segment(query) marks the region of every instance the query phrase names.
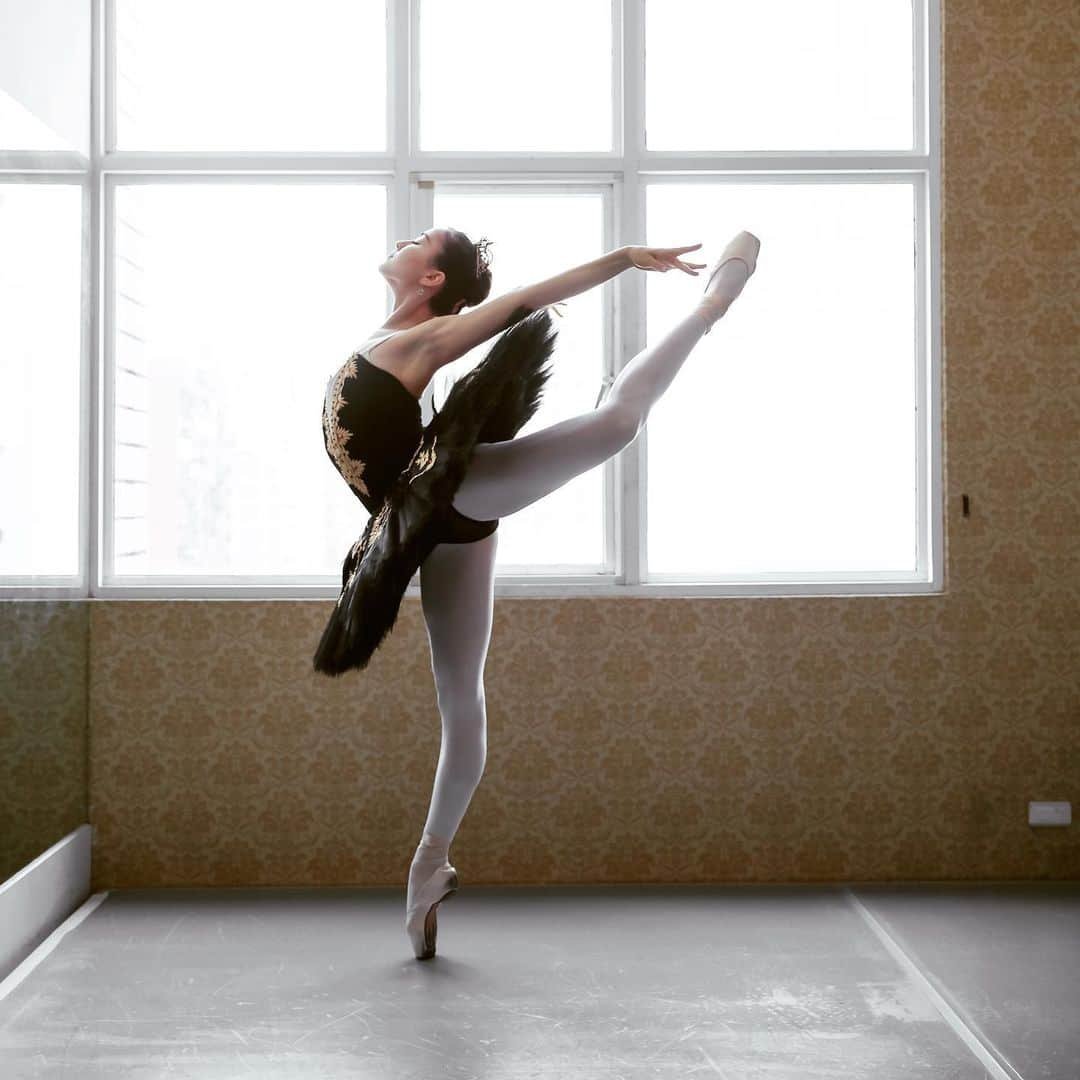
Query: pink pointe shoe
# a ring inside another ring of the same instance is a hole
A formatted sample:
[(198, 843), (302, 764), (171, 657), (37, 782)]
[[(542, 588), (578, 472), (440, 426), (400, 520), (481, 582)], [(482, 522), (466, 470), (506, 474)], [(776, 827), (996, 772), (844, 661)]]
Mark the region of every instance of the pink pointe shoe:
[(454, 894), (458, 887), (458, 879), (455, 868), (448, 863), (434, 870), (431, 876), (418, 891), (413, 906), (407, 909), (405, 927), (417, 959), (429, 959), (434, 957), (436, 949), (437, 920), (436, 913), (439, 904)]
[(748, 271), (747, 280), (755, 273), (760, 241), (755, 235), (747, 231), (741, 231), (729, 242), (711, 271), (705, 289), (705, 295), (696, 309), (705, 321), (707, 326), (705, 333), (709, 333), (713, 325), (726, 311), (735, 298), (741, 293), (742, 286), (732, 295), (718, 291), (710, 295), (709, 289), (715, 276), (725, 264), (733, 259), (738, 259), (746, 265)]

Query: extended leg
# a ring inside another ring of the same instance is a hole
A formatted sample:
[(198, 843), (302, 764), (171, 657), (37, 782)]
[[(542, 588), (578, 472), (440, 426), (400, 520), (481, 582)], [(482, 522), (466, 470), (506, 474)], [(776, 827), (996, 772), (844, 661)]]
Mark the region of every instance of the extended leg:
[(593, 411), (561, 421), (541, 430), (503, 442), (478, 444), (468, 472), (453, 500), (454, 508), (468, 517), (484, 520), (506, 517), (552, 492), (574, 477), (606, 461), (632, 442), (644, 425), (652, 406), (662, 395), (709, 326), (695, 310), (676, 323), (657, 342), (635, 356), (617, 376), (605, 401)]
[(742, 231), (728, 244), (710, 275), (702, 300), (655, 344), (638, 353), (617, 376), (607, 399), (599, 408), (532, 433), (506, 441), (478, 445), (468, 471), (453, 500), (454, 508), (467, 517), (484, 522), (512, 514), (564, 485), (574, 477), (604, 462), (632, 442), (644, 425), (652, 405), (663, 395), (692, 349), (739, 294), (756, 267), (759, 240), (751, 233)]

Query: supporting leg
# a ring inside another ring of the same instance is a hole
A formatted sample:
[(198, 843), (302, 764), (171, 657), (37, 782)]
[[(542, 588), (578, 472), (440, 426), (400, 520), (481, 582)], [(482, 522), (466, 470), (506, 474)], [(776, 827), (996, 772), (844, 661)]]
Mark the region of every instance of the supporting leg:
[(431, 652), (431, 660), (442, 724), (441, 748), (424, 834), (414, 856), (410, 874), (407, 905), (412, 903), (413, 893), (435, 869), (448, 861), (449, 846), (457, 831), (483, 773), (486, 757), (486, 712), (483, 677), (493, 618), (494, 568), (498, 538), (497, 531), (477, 542), (438, 544), (421, 566), (421, 599)]

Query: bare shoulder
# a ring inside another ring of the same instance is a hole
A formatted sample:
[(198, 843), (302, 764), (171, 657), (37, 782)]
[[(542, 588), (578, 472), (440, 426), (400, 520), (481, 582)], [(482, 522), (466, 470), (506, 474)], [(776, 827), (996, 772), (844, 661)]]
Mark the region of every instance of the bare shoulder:
[(529, 290), (517, 287), (472, 309), (465, 309), (455, 315), (435, 316), (372, 346), (374, 356), (369, 355), (370, 363), (390, 371), (419, 398), (435, 372), (516, 323), (536, 309)]
[(363, 351), (372, 365), (390, 372), (416, 397), (420, 397), (434, 373), (440, 365), (434, 361), (434, 346), (433, 325), (441, 317), (435, 317), (413, 327), (402, 330), (383, 340), (370, 345)]

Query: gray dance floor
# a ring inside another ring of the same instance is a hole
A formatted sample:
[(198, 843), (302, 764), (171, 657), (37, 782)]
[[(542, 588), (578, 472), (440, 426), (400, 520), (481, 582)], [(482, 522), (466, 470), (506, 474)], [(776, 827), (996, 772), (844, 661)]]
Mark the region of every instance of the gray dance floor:
[(431, 961), (414, 960), (402, 927), (404, 889), (131, 890), (108, 893), (85, 917), (0, 984), (0, 1078), (24, 1078), (293, 1078), (522, 1080), (526, 1078), (690, 1078), (808, 1080), (812, 1078), (1077, 1080), (1080, 1076), (1080, 883), (816, 887), (706, 886), (471, 888), (463, 875), (462, 889), (439, 908), (439, 954)]

